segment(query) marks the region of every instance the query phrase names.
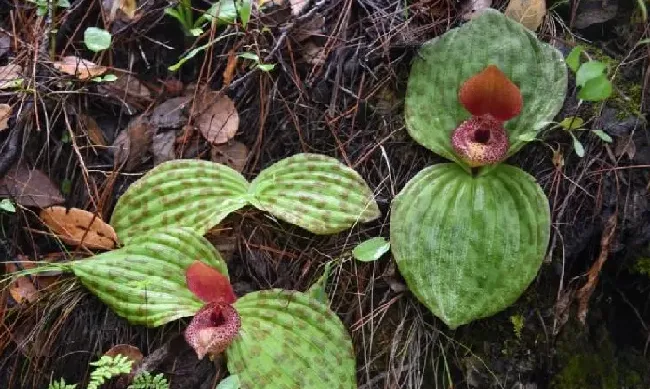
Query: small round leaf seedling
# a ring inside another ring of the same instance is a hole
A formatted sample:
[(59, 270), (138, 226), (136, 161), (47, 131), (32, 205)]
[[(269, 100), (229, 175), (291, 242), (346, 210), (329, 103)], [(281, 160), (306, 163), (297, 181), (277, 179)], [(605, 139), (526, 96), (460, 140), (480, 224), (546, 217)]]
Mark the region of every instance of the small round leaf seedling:
[(368, 262), (375, 261), (382, 257), (384, 254), (390, 250), (390, 243), (386, 241), (383, 237), (376, 237), (367, 240), (361, 243), (354, 248), (352, 252), (354, 258), (360, 261), (364, 262)]

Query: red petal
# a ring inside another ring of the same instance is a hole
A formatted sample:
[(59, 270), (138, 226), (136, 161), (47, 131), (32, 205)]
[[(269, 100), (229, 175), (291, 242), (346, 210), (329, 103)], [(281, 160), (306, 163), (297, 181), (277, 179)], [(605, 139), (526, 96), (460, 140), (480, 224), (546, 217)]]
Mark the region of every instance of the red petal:
[(520, 90), (505, 74), (494, 65), (489, 65), (486, 69), (470, 78), (464, 82), (459, 91), (459, 99), (462, 105), (474, 116), (480, 116), (488, 114), (501, 121), (506, 121), (518, 115), (522, 109), (523, 99)]
[(195, 261), (190, 265), (186, 271), (186, 283), (190, 291), (201, 300), (205, 302), (216, 302), (228, 304), (232, 304), (237, 300), (228, 278), (213, 268), (200, 261)]
[(241, 320), (236, 310), (230, 305), (223, 305), (216, 303), (210, 303), (203, 307), (193, 318), (183, 334), (188, 343), (195, 351), (199, 360), (203, 358), (207, 354), (216, 355), (221, 353), (226, 350), (238, 333), (241, 326)]

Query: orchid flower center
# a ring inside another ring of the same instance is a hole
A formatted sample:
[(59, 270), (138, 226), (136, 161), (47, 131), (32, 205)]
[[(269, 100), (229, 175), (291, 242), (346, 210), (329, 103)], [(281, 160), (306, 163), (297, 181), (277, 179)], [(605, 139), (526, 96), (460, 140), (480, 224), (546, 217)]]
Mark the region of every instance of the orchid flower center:
[(508, 79), (506, 75), (494, 65), (489, 65), (484, 70), (465, 81), (459, 91), (459, 99), (464, 108), (472, 115), (469, 119), (460, 124), (452, 134), (452, 145), (457, 155), (471, 167), (477, 167), (497, 163), (503, 160), (507, 154), (509, 147), (507, 132), (504, 127), (504, 123), (519, 114), (523, 105), (522, 96), (518, 87)]

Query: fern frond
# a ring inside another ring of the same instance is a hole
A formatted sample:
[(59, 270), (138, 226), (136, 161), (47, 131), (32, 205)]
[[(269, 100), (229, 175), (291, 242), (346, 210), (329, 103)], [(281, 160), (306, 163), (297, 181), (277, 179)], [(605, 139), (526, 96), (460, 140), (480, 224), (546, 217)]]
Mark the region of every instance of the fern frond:
[(169, 389), (169, 385), (167, 380), (162, 373), (152, 376), (151, 373), (145, 371), (135, 376), (133, 383), (129, 385), (127, 389)]
[(88, 364), (97, 368), (91, 372), (90, 379), (87, 389), (97, 389), (108, 380), (122, 374), (127, 374), (131, 372), (133, 361), (122, 355), (117, 355), (114, 357), (106, 356), (102, 356), (98, 361)]
[(61, 378), (58, 382), (56, 381), (50, 383), (48, 387), (48, 389), (76, 389), (77, 385), (78, 384), (67, 384), (63, 378)]

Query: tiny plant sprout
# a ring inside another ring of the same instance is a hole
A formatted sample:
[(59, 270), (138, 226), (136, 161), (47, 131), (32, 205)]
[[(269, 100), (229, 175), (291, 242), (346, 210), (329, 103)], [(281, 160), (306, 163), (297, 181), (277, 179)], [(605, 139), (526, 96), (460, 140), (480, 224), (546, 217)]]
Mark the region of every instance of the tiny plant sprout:
[(471, 118), (463, 122), (452, 134), (452, 144), (455, 151), (470, 167), (477, 167), (497, 163), (503, 160), (509, 149), (508, 135), (503, 125), (505, 121), (510, 120), (521, 112), (523, 102), (521, 93), (516, 85), (495, 65), (489, 65), (484, 70), (465, 81), (459, 91), (459, 100), (465, 109), (472, 114)]

